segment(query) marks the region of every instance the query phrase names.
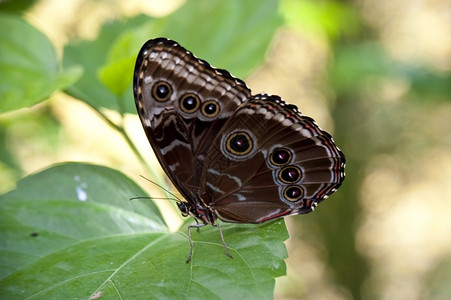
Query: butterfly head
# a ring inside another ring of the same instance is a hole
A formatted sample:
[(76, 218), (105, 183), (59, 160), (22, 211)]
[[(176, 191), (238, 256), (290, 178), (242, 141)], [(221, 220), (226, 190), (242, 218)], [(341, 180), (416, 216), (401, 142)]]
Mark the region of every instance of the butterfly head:
[(216, 223), (217, 216), (215, 210), (212, 208), (199, 205), (194, 205), (189, 202), (177, 202), (177, 205), (183, 217), (192, 216), (196, 221), (200, 221), (204, 224), (208, 224), (215, 225)]

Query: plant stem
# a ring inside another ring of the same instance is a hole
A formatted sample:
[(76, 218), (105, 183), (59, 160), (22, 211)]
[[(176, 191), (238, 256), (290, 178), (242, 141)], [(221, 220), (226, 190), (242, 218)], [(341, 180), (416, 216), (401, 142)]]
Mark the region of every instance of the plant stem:
[[(162, 186), (168, 189), (166, 182), (163, 181), (159, 175), (155, 172), (153, 170), (146, 161), (141, 154), (125, 130), (124, 123), (124, 114), (120, 112), (121, 118), (121, 122), (120, 126), (115, 123), (106, 115), (99, 110), (92, 106), (91, 106), (99, 115), (103, 120), (113, 128), (120, 133), (120, 134), (124, 139), (138, 160), (144, 167), (147, 172), (157, 184)], [(174, 197), (164, 190), (161, 192), (163, 192), (167, 198), (172, 198)], [(174, 208), (176, 203), (173, 203)]]

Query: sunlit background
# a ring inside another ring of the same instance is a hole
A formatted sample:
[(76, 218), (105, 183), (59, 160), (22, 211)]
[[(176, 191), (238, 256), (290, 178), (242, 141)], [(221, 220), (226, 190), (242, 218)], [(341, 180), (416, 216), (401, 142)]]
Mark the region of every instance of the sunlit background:
[[(280, 95), (289, 102), (297, 104), (303, 113), (313, 117), (323, 128), (333, 133), (335, 140), (347, 157), (347, 177), (341, 189), (311, 215), (287, 218), (291, 238), (288, 242), (288, 276), (277, 279), (275, 298), (280, 299), (451, 299), (451, 0), (375, 0), (331, 1), (281, 0), (278, 7), (285, 23), (273, 38), (265, 63), (245, 79), (254, 93), (263, 92)], [(11, 156), (0, 163), (0, 193), (11, 189), (19, 178), (61, 161), (87, 161), (114, 167), (127, 174), (155, 195), (160, 194), (138, 176), (146, 173), (120, 136), (114, 133), (88, 106), (62, 93), (55, 93), (50, 100), (31, 109), (1, 116), (3, 142)], [(94, 39), (104, 21), (143, 13), (156, 17), (168, 15), (183, 4), (182, 0), (160, 1), (145, 1), (41, 0), (26, 15), (27, 20), (47, 35), (60, 52), (71, 37)], [(146, 159), (153, 160), (152, 165), (159, 168), (137, 117), (133, 115), (126, 118), (126, 127)], [(178, 214), (163, 202), (162, 206), (173, 229), (181, 223)]]

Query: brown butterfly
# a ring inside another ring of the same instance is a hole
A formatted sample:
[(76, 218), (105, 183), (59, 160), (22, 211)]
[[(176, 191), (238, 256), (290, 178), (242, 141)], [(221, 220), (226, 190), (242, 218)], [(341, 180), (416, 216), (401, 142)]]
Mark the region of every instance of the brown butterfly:
[(191, 259), (193, 248), (190, 229), (210, 224), (218, 227), (226, 254), (230, 256), (217, 220), (236, 223), (261, 223), (291, 215), (309, 213), (340, 186), (344, 179), (345, 157), (335, 144), (330, 134), (320, 129), (313, 119), (300, 113), (296, 106), (285, 103), (279, 96), (262, 94), (253, 95), (244, 82), (232, 76), (228, 71), (214, 68), (207, 62), (198, 58), (174, 41), (163, 38), (156, 38), (145, 43), (138, 55), (134, 73), (134, 96), (139, 116), (149, 141), (161, 165), (172, 182), (187, 201), (177, 203), (183, 216), (192, 215), (198, 224), (187, 227), (191, 249), (187, 262)]

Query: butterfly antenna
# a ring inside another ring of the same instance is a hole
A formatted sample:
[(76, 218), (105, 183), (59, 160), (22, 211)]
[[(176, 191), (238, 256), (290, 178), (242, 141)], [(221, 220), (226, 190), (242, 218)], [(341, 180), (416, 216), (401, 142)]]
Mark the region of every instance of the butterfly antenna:
[[(164, 198), (170, 200), (174, 200), (178, 202), (182, 202), (182, 200), (181, 200), (173, 193), (159, 184), (141, 175), (139, 176), (146, 180), (160, 188), (166, 192), (174, 197), (175, 198)], [(138, 198), (146, 198), (144, 197), (135, 197)], [(159, 199), (157, 198), (152, 198), (155, 199)], [(161, 197), (160, 199), (162, 199)]]
[(136, 196), (138, 197), (133, 197), (129, 199), (130, 201), (133, 200), (143, 199), (154, 200), (167, 200), (179, 202), (181, 201), (177, 198), (163, 197), (156, 197), (140, 196)]

